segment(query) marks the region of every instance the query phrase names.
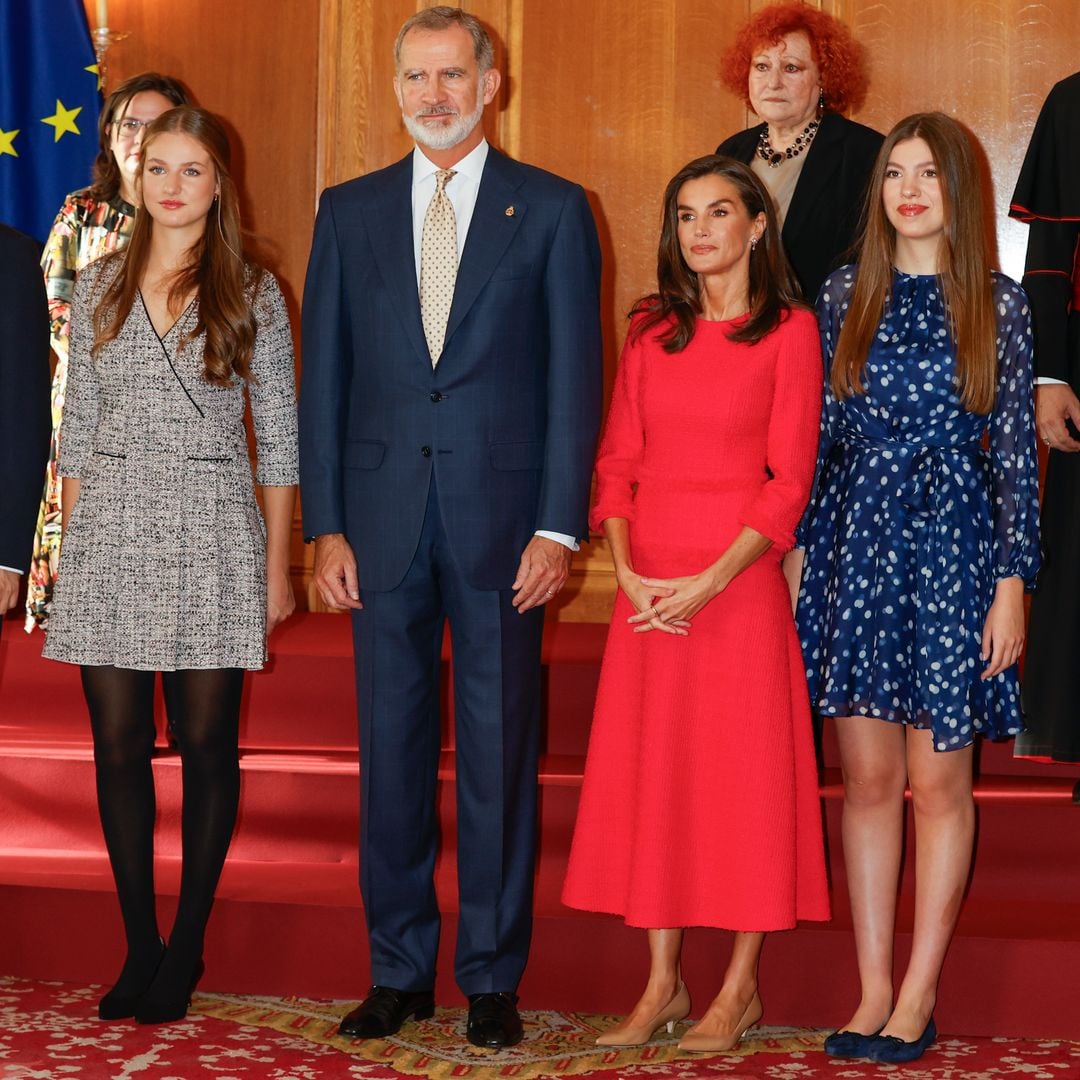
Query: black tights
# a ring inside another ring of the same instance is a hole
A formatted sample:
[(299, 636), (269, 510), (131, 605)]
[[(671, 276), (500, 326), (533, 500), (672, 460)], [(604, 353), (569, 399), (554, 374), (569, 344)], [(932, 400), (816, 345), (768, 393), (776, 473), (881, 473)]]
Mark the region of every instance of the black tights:
[(93, 732), (98, 804), (103, 830), (116, 885), (129, 953), (116, 988), (118, 993), (140, 994), (153, 979), (153, 995), (171, 999), (188, 993), (201, 957), (204, 932), (235, 823), (239, 798), (238, 723), (244, 671), (237, 669), (183, 670), (163, 673), (164, 695), (181, 754), (183, 787), (181, 887), (176, 917), (163, 963), (156, 917), (153, 872), (153, 831), (156, 805), (151, 763), (155, 734), (153, 707), (155, 673), (107, 666), (82, 667), (82, 680)]

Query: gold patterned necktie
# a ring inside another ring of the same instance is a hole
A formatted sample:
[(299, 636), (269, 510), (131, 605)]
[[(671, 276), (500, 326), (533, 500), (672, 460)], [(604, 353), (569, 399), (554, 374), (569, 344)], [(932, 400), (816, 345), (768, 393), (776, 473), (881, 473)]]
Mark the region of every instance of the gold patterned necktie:
[(453, 207), (445, 189), (447, 183), (456, 174), (454, 170), (441, 170), (436, 173), (436, 189), (427, 209), (423, 227), (421, 249), (420, 300), (423, 326), (433, 368), (437, 363), (443, 349), (448, 318), (453, 299), (458, 264), (456, 219)]

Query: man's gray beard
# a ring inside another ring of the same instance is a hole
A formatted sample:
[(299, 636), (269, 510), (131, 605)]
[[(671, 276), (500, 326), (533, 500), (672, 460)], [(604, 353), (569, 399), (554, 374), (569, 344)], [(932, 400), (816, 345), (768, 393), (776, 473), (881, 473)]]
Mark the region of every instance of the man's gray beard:
[(481, 119), (484, 107), (482, 93), (478, 93), (476, 108), (469, 116), (458, 116), (448, 123), (432, 128), (427, 127), (421, 119), (402, 114), (404, 124), (409, 134), (419, 145), (435, 150), (447, 150), (457, 145), (469, 136)]

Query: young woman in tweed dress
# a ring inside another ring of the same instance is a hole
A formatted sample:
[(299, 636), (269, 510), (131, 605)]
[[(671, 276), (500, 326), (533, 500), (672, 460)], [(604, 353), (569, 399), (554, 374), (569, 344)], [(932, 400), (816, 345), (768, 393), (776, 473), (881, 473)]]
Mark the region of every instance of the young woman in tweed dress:
[[(263, 666), (267, 634), (294, 609), (287, 558), (297, 473), (294, 365), (288, 316), (277, 283), (243, 254), (227, 136), (219, 120), (201, 109), (182, 107), (165, 112), (146, 130), (138, 178), (142, 206), (128, 248), (88, 266), (79, 276), (73, 298), (67, 398), (59, 466), (63, 484), (63, 548), (44, 656), (80, 665), (93, 734), (99, 808), (125, 927), (128, 954), (118, 981), (99, 1004), (100, 1017), (153, 1023), (182, 1018), (199, 975), (205, 926), (236, 818), (239, 793), (238, 722), (244, 670)], [(183, 764), (182, 873), (178, 910), (167, 949), (158, 933), (153, 880), (153, 701), (156, 670), (164, 675)], [(245, 396), (251, 404), (264, 513), (260, 514), (244, 428)]]

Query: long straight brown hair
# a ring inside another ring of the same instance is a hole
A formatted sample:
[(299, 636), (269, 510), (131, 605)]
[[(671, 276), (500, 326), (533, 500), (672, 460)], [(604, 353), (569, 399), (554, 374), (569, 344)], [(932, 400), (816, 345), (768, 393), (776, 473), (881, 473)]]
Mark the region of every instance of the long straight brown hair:
[[(262, 277), (262, 269), (245, 257), (236, 188), (230, 174), (231, 151), (225, 128), (218, 118), (202, 108), (182, 106), (163, 113), (148, 126), (142, 146), (137, 186), (141, 193), (143, 171), (154, 139), (168, 132), (192, 137), (208, 154), (215, 169), (219, 193), (211, 207), (202, 236), (189, 250), (187, 265), (175, 273), (169, 289), (168, 307), (178, 311), (184, 297), (194, 291), (198, 301), (196, 326), (181, 340), (184, 346), (205, 332), (203, 376), (211, 385), (229, 386), (235, 376), (250, 380), (250, 363), (257, 329), (250, 298)], [(154, 226), (153, 216), (144, 210), (137, 215), (128, 247), (116, 256), (122, 264), (94, 312), (95, 350), (117, 337), (131, 311), (149, 257)]]
[(732, 183), (751, 220), (764, 212), (767, 228), (750, 256), (748, 297), (751, 317), (727, 336), (733, 342), (755, 343), (776, 327), (783, 312), (800, 303), (798, 287), (783, 250), (772, 199), (764, 185), (748, 166), (730, 157), (708, 155), (689, 162), (669, 182), (665, 191), (657, 268), (657, 291), (638, 300), (629, 314), (646, 313), (635, 329), (639, 335), (670, 320), (674, 325), (658, 339), (668, 353), (680, 352), (694, 337), (697, 319), (703, 311), (699, 276), (690, 269), (683, 258), (678, 236), (678, 199), (681, 188), (688, 181), (716, 174)]
[(839, 399), (864, 392), (863, 376), (869, 350), (889, 300), (897, 235), (886, 214), (882, 194), (887, 165), (897, 143), (919, 137), (928, 144), (941, 184), (945, 227), (939, 251), (939, 272), (942, 294), (956, 352), (956, 382), (962, 404), (973, 413), (990, 414), (995, 404), (997, 373), (996, 326), (990, 253), (985, 229), (983, 192), (971, 139), (960, 123), (939, 112), (917, 113), (902, 120), (888, 133), (876, 160), (864, 207), (855, 285), (831, 367), (830, 386)]

